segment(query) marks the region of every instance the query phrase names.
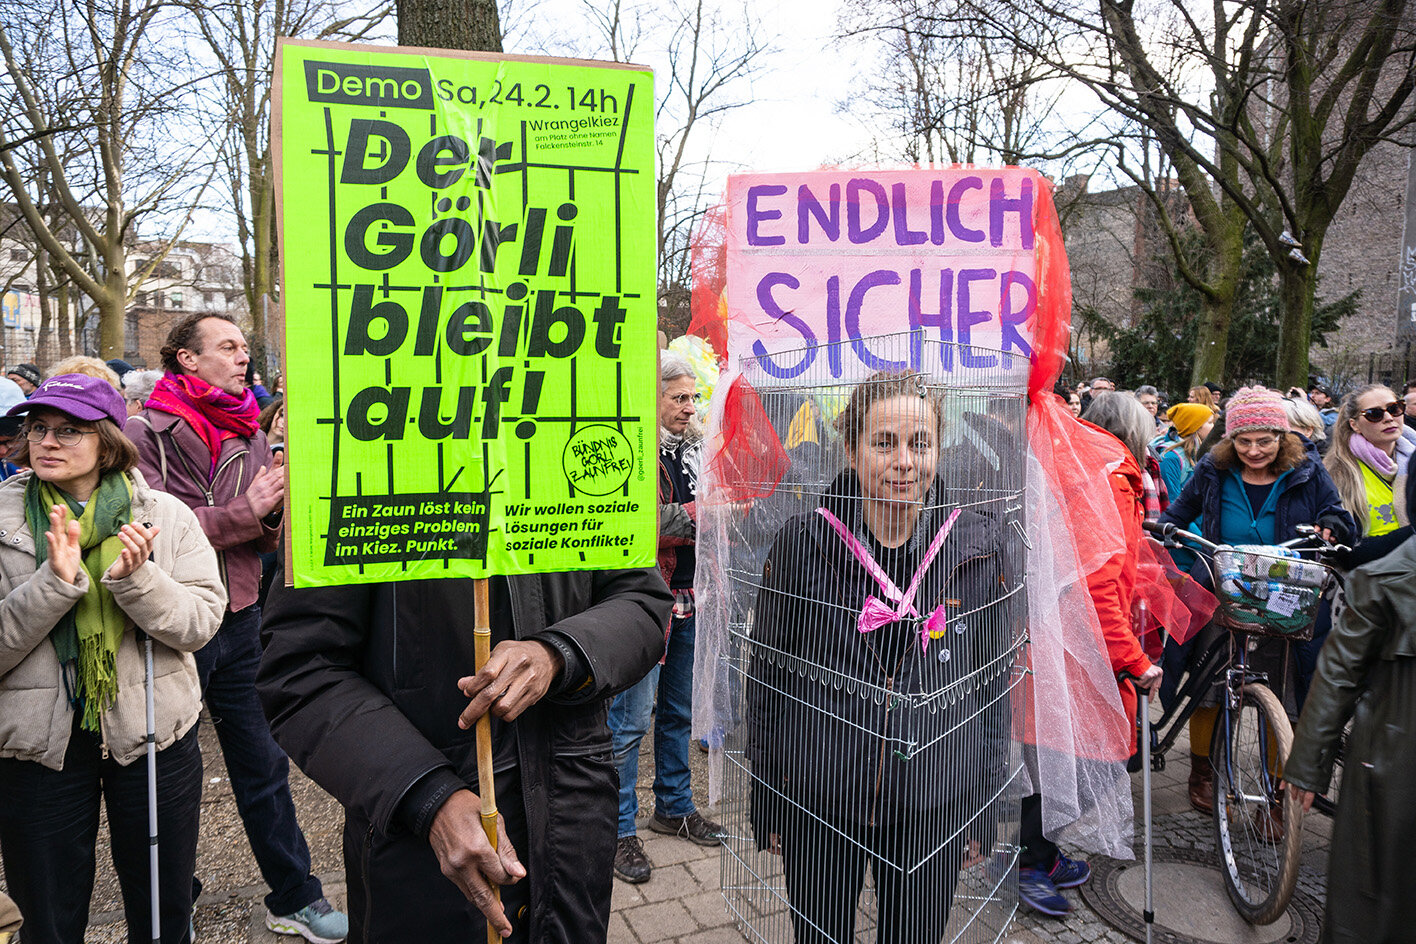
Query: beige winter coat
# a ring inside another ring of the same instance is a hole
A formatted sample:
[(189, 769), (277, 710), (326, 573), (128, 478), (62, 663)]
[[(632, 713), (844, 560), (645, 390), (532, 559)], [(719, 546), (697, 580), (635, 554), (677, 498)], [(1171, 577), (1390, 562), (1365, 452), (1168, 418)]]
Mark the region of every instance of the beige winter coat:
[[(114, 705), (101, 717), (103, 746), (122, 765), (145, 754), (146, 723), (143, 650), (132, 630), (136, 624), (153, 637), (157, 747), (162, 750), (186, 733), (199, 717), (201, 694), (193, 653), (217, 632), (228, 600), (218, 572), (216, 556), (192, 512), (182, 501), (151, 489), (135, 469), (132, 521), (159, 526), (150, 559), (122, 580), (103, 579), (129, 620), (116, 657), (118, 692)], [(35, 540), (24, 518), (24, 489), (32, 473), (26, 472), (0, 483), (0, 757), (34, 761), (60, 771), (74, 720), (49, 632), (87, 590), (90, 580), (81, 568), (73, 585), (57, 577), (49, 562), (35, 568)]]

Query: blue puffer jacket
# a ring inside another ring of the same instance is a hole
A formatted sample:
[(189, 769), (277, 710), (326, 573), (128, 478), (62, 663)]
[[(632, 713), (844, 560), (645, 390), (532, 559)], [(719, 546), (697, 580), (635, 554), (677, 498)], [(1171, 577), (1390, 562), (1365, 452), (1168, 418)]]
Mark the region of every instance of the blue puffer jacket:
[[(1356, 532), (1355, 520), (1343, 506), (1335, 486), (1324, 467), (1306, 453), (1301, 463), (1279, 483), (1282, 489), (1276, 505), (1275, 541), (1280, 543), (1297, 537), (1296, 526), (1306, 524), (1320, 524), (1333, 530), (1336, 543), (1349, 543)], [(1193, 473), (1178, 497), (1174, 498), (1159, 520), (1184, 528), (1203, 514), (1202, 536), (1212, 542), (1221, 543), (1221, 511), (1224, 471), (1218, 468), (1207, 454), (1196, 465)]]

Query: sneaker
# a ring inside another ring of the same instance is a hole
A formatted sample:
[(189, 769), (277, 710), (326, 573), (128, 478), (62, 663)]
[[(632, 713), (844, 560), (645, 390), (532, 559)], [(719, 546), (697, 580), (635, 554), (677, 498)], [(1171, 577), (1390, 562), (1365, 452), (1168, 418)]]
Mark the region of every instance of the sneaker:
[(1018, 882), (1019, 896), (1022, 903), (1045, 915), (1057, 917), (1064, 916), (1070, 912), (1071, 906), (1067, 899), (1059, 893), (1056, 887), (1046, 874), (1039, 869), (1031, 868), (1021, 868), (1019, 872)]
[(1077, 887), (1086, 883), (1090, 879), (1091, 870), (1088, 864), (1084, 861), (1072, 859), (1059, 851), (1055, 862), (1048, 874), (1048, 878), (1057, 889), (1065, 889)]
[(667, 817), (655, 812), (649, 823), (650, 829), (655, 832), (687, 839), (701, 846), (714, 846), (720, 844), (727, 832), (719, 825), (701, 816), (696, 810), (683, 817)]
[(637, 835), (618, 837), (613, 866), (614, 875), (629, 884), (640, 884), (646, 882), (651, 877), (652, 865), (645, 854), (642, 842)]
[(314, 944), (337, 944), (348, 936), (348, 915), (334, 909), (325, 898), (320, 898), (291, 915), (279, 916), (267, 912), (266, 927), (275, 933), (301, 936)]

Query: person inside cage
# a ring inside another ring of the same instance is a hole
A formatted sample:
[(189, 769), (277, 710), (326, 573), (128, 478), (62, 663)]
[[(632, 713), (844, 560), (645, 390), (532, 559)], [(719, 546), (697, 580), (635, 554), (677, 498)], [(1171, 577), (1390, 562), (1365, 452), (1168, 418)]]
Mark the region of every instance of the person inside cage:
[(752, 772), (751, 821), (759, 848), (781, 856), (797, 942), (854, 942), (857, 903), (868, 869), (875, 880), (877, 941), (919, 944), (942, 939), (967, 840), (988, 841), (986, 825), (999, 819), (992, 807), (1005, 777), (1008, 751), (1007, 650), (1017, 623), (1007, 614), (1005, 530), (989, 516), (943, 502), (962, 493), (940, 448), (944, 416), (939, 391), (917, 372), (878, 372), (855, 388), (835, 424), (847, 460), (815, 510), (791, 517), (778, 533), (763, 568), (748, 648), (746, 756)]

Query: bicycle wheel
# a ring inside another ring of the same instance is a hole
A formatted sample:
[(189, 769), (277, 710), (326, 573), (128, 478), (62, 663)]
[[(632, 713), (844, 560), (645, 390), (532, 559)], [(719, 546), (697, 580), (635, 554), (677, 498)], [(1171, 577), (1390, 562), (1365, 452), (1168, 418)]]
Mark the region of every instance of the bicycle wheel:
[[(1285, 912), (1296, 884), (1301, 842), (1301, 805), (1290, 799), (1280, 785), (1282, 766), (1292, 745), (1292, 727), (1275, 694), (1262, 684), (1244, 684), (1238, 709), (1221, 713), (1215, 728), (1210, 755), (1215, 768), (1214, 813), (1217, 844), (1228, 893), (1239, 914), (1252, 924), (1270, 924)], [(1277, 837), (1271, 812), (1280, 808), (1283, 837)]]

